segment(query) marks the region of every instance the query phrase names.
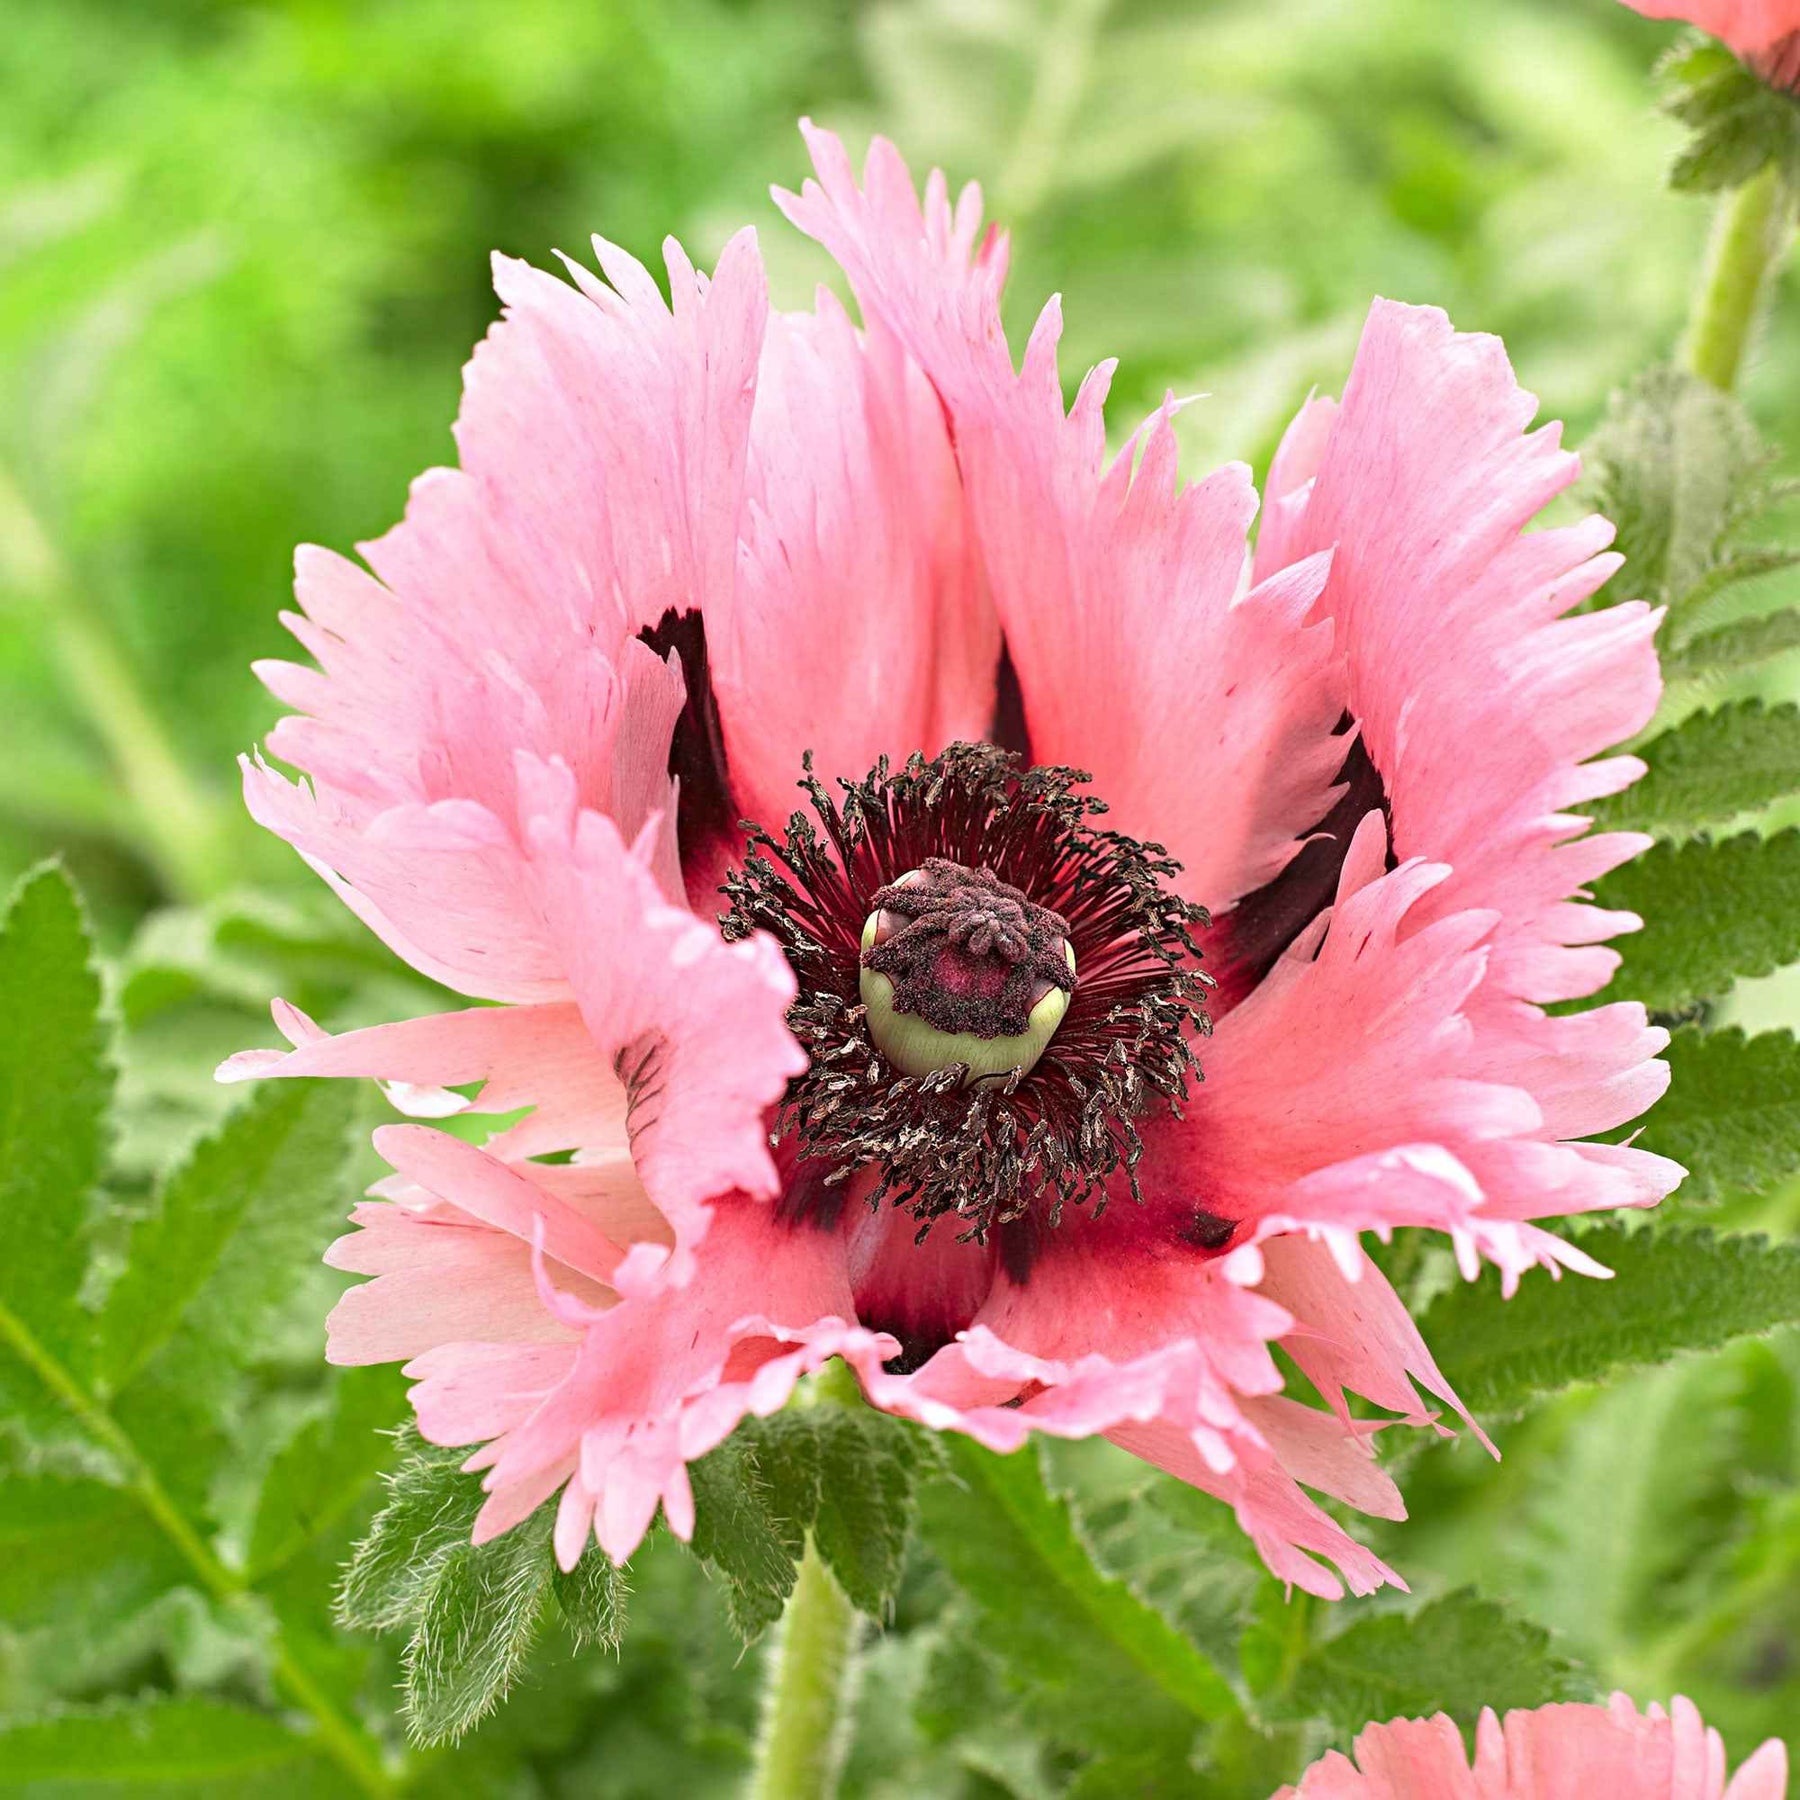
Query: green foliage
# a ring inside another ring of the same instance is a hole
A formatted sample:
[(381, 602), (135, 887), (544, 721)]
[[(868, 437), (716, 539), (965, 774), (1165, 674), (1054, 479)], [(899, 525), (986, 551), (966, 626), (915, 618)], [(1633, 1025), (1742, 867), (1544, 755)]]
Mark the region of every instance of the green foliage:
[(1584, 448), (1585, 498), (1614, 523), (1627, 565), (1622, 581), (1636, 594), (1682, 611), (1749, 572), (1729, 547), (1733, 534), (1763, 505), (1770, 455), (1740, 402), (1686, 371), (1665, 365), (1647, 371), (1611, 398), (1605, 419)]
[(131, 1791), (190, 1797), (241, 1795), (248, 1791), (274, 1796), (336, 1795), (344, 1792), (306, 1739), (264, 1713), (200, 1697), (151, 1697), (96, 1706), (62, 1708), (41, 1718), (0, 1724), (0, 1792), (16, 1788), (71, 1797)]
[(1800, 1321), (1800, 1247), (1753, 1237), (1718, 1236), (1706, 1229), (1649, 1230), (1612, 1224), (1587, 1231), (1578, 1240), (1581, 1249), (1614, 1272), (1610, 1281), (1527, 1279), (1511, 1300), (1502, 1300), (1494, 1271), (1445, 1291), (1428, 1308), (1420, 1324), (1452, 1386), (1475, 1414), (1497, 1417), (1515, 1413), (1574, 1383), (1597, 1382), (1629, 1367), (1663, 1361), (1681, 1352), (1714, 1348), (1740, 1336)]
[(1185, 1753), (1201, 1726), (1238, 1717), (1240, 1703), (1219, 1670), (1158, 1611), (1096, 1563), (1070, 1502), (1048, 1489), (1035, 1447), (1001, 1458), (958, 1436), (945, 1439), (945, 1476), (928, 1484), (921, 1498), (921, 1526), (926, 1542), (977, 1612), (982, 1644), (999, 1658), (1005, 1682), (1025, 1704), (1037, 1727), (1072, 1748), (1104, 1754), (1152, 1751), (1163, 1757)]
[(1800, 1171), (1800, 1046), (1789, 1032), (1774, 1032), (1748, 1037), (1736, 1029), (1707, 1034), (1688, 1027), (1675, 1033), (1667, 1054), (1672, 1076), (1669, 1091), (1649, 1115), (1638, 1142), (1681, 1163), (1690, 1171), (1679, 1195), (1683, 1203), (1704, 1203), (1735, 1194), (1759, 1194)]
[(1739, 978), (1765, 975), (1800, 957), (1800, 829), (1790, 828), (1767, 838), (1748, 832), (1715, 842), (1702, 836), (1679, 844), (1662, 843), (1607, 876), (1596, 887), (1601, 905), (1638, 913), (1644, 929), (1617, 941), (1623, 960), (1609, 993), (1641, 1000), (1656, 1011), (1679, 1013), (1726, 994)]
[(1467, 1728), (1487, 1705), (1498, 1711), (1593, 1697), (1592, 1685), (1553, 1649), (1550, 1634), (1501, 1605), (1465, 1589), (1432, 1601), (1412, 1612), (1365, 1615), (1307, 1650), (1293, 1679), (1288, 1702), (1298, 1716), (1326, 1718), (1344, 1741), (1369, 1721), (1398, 1717), (1429, 1717), (1444, 1711)]
[(886, 1613), (898, 1588), (913, 1514), (913, 1491), (924, 1452), (917, 1434), (899, 1421), (856, 1405), (839, 1406), (823, 1398), (819, 1404), (745, 1422), (723, 1446), (690, 1467), (697, 1507), (692, 1549), (722, 1580), (734, 1626), (750, 1642), (780, 1616), (809, 1533), (846, 1596), (862, 1611), (878, 1617)]
[(1725, 677), (1739, 675), (1800, 647), (1800, 610), (1789, 609), (1731, 622), (1706, 630), (1666, 650), (1661, 661), (1665, 678), (1671, 682), (1699, 677)]
[(402, 1434), (402, 1458), (388, 1480), (388, 1497), (346, 1569), (339, 1594), (339, 1616), (351, 1629), (406, 1630), (404, 1713), (410, 1735), (422, 1745), (458, 1740), (497, 1706), (526, 1663), (551, 1593), (578, 1639), (616, 1648), (623, 1631), (625, 1590), (622, 1575), (592, 1545), (569, 1577), (558, 1572), (550, 1540), (555, 1508), (541, 1507), (526, 1523), (479, 1547), (470, 1538), (483, 1498), (479, 1477), (460, 1470), (468, 1451), (428, 1445), (409, 1427)]
[(61, 872), (51, 867), (32, 875), (16, 890), (0, 928), (0, 1001), (11, 1024), (0, 1036), (0, 1301), (12, 1323), (0, 1348), (0, 1394), (28, 1394), (36, 1383), (14, 1360), (25, 1354), (21, 1335), (78, 1370), (86, 1366), (88, 1319), (77, 1297), (87, 1271), (93, 1207), (106, 1149), (106, 1110), (113, 1082), (99, 1015), (100, 988), (78, 902)]
[(1640, 749), (1649, 771), (1636, 785), (1594, 806), (1596, 820), (1602, 827), (1649, 830), (1664, 836), (1684, 835), (1762, 809), (1800, 786), (1800, 708), (1791, 703), (1771, 707), (1753, 698), (1694, 714)]
[(1708, 192), (1740, 186), (1773, 162), (1788, 183), (1800, 186), (1800, 108), (1790, 96), (1773, 90), (1721, 43), (1694, 35), (1673, 49), (1660, 66), (1664, 110), (1691, 130), (1691, 137), (1670, 170), (1671, 185), (1683, 191)]

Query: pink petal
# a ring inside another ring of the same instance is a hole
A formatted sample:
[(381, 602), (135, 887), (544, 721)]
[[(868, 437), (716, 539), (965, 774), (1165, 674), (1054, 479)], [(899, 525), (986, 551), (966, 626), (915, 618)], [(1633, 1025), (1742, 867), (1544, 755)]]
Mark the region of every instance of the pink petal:
[(925, 374), (950, 418), (975, 536), (1021, 687), (1034, 760), (1088, 769), (1122, 829), (1165, 843), (1185, 866), (1184, 890), (1220, 909), (1276, 872), (1325, 809), (1342, 750), (1328, 735), (1343, 706), (1329, 632), (1300, 628), (1324, 564), (1237, 600), (1255, 494), (1241, 464), (1184, 489), (1177, 482), (1170, 403), (1117, 458), (1107, 458), (1102, 405), (1111, 367), (1092, 372), (1066, 415), (1055, 355), (1061, 316), (1053, 300), (1040, 318), (1016, 375), (998, 316), (1005, 242), (991, 234), (975, 248), (981, 204), (972, 187), (952, 210), (940, 176), (933, 176), (922, 208), (905, 165), (890, 143), (874, 140), (860, 189), (838, 139), (807, 126), (818, 179), (776, 199), (794, 223), (824, 244), (846, 270), (866, 320), (897, 337)]

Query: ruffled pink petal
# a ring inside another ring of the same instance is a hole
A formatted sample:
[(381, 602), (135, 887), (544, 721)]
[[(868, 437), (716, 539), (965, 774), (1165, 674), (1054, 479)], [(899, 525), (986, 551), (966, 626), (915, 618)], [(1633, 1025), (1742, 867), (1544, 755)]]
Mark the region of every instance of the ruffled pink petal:
[(1717, 1732), (1707, 1729), (1690, 1701), (1677, 1697), (1668, 1713), (1655, 1704), (1641, 1712), (1625, 1694), (1614, 1694), (1606, 1705), (1559, 1704), (1508, 1713), (1503, 1725), (1490, 1710), (1481, 1716), (1472, 1771), (1459, 1732), (1448, 1716), (1371, 1725), (1356, 1739), (1354, 1764), (1334, 1751), (1308, 1769), (1297, 1789), (1284, 1789), (1274, 1800), (1589, 1800), (1598, 1792), (1622, 1800), (1783, 1800), (1786, 1790), (1786, 1753), (1775, 1739), (1764, 1745), (1727, 1785), (1725, 1748)]
[[(243, 1052), (220, 1070), (226, 1080), (274, 1075), (361, 1074), (427, 1091), (482, 1081), (481, 1107), (497, 1112), (529, 1105), (533, 1112), (489, 1147), (504, 1160), (575, 1149), (581, 1158), (569, 1168), (532, 1170), (533, 1179), (579, 1216), (624, 1225), (621, 1242), (659, 1234), (659, 1215), (679, 1242), (676, 1277), (685, 1278), (712, 1199), (732, 1192), (771, 1196), (777, 1188), (764, 1117), (804, 1060), (783, 1019), (794, 992), (793, 974), (771, 940), (758, 936), (733, 945), (664, 895), (651, 870), (646, 843), (629, 848), (606, 816), (577, 810), (571, 772), (521, 759), (518, 780), (527, 797), (528, 841), (517, 847), (521, 887), (576, 996), (574, 1003), (488, 1008), (328, 1037), (290, 1007), (276, 1013), (295, 1050)], [(448, 1179), (419, 1184), (442, 1194)]]
[(882, 139), (872, 145), (860, 189), (839, 140), (806, 126), (818, 179), (776, 201), (843, 264), (867, 321), (895, 335), (925, 374), (949, 418), (980, 556), (1020, 682), (1034, 759), (1089, 770), (1121, 829), (1165, 843), (1185, 867), (1185, 891), (1218, 909), (1269, 878), (1294, 854), (1299, 836), (1325, 812), (1342, 750), (1328, 735), (1342, 708), (1329, 631), (1302, 624), (1327, 568), (1322, 559), (1240, 598), (1245, 532), (1256, 507), (1248, 471), (1238, 464), (1185, 489), (1177, 481), (1171, 402), (1117, 456), (1107, 457), (1102, 409), (1111, 365), (1092, 372), (1066, 415), (1055, 355), (1061, 315), (1054, 300), (1043, 312), (1016, 375), (997, 311), (1006, 246), (993, 232), (980, 239), (980, 195), (971, 185), (952, 207), (940, 173), (928, 181), (923, 207), (900, 155)]
[(1734, 50), (1746, 54), (1766, 50), (1785, 37), (1800, 30), (1800, 0), (1625, 0), (1625, 4), (1650, 18), (1683, 20), (1724, 41)]
[[(1494, 1033), (1478, 1007), (1492, 961), (1496, 914), (1485, 908), (1446, 913), (1437, 902), (1453, 871), (1418, 861), (1384, 869), (1385, 822), (1372, 812), (1354, 836), (1332, 911), (1296, 942), (1250, 997), (1221, 1020), (1205, 1051), (1207, 1075), (1180, 1122), (1157, 1122), (1144, 1163), (1145, 1230), (1177, 1231), (1196, 1210), (1236, 1223), (1252, 1238), (1302, 1231), (1321, 1239), (1349, 1272), (1361, 1267), (1358, 1234), (1414, 1224), (1447, 1231), (1470, 1273), (1479, 1257), (1496, 1262), (1510, 1285), (1539, 1261), (1579, 1267), (1566, 1245), (1526, 1223), (1535, 1217), (1653, 1202), (1677, 1183), (1680, 1168), (1634, 1148), (1569, 1144), (1559, 1134), (1617, 1120), (1625, 1103), (1660, 1091), (1665, 1072), (1651, 1058), (1667, 1040), (1632, 1007), (1571, 1021), (1560, 1058), (1524, 1054), (1519, 1036)], [(1620, 1046), (1635, 1060), (1619, 1072)]]
[(1349, 701), (1390, 802), (1394, 854), (1428, 858), (1448, 871), (1416, 923), (1476, 908), (1496, 914), (1482, 995), (1474, 1002), (1486, 1036), (1514, 1038), (1520, 1060), (1564, 1061), (1579, 1060), (1588, 1080), (1617, 1091), (1650, 1083), (1641, 1020), (1625, 1012), (1573, 1023), (1545, 1018), (1533, 1009), (1591, 993), (1609, 978), (1617, 958), (1599, 942), (1636, 922), (1582, 904), (1582, 889), (1649, 841), (1630, 833), (1586, 837), (1578, 807), (1641, 774), (1636, 759), (1589, 760), (1640, 729), (1654, 711), (1660, 686), (1652, 638), (1659, 615), (1637, 602), (1571, 614), (1617, 567), (1605, 520), (1528, 533), (1524, 528), (1579, 472), (1553, 426), (1527, 433), (1537, 401), (1519, 388), (1497, 339), (1455, 333), (1441, 312), (1380, 301), (1373, 307), (1341, 406), (1308, 405), (1278, 457), (1283, 527), (1258, 545), (1259, 576), (1328, 547), (1334, 563), (1318, 613), (1333, 620), (1346, 661)]
[[(643, 268), (607, 245), (600, 250), (611, 288), (571, 264), (576, 285), (498, 257), (495, 281), (508, 312), (470, 362), (457, 434), (462, 467), (434, 471), (415, 484), (404, 522), (364, 550), (374, 576), (322, 550), (301, 551), (292, 628), (319, 668), (270, 663), (261, 671), (277, 695), (302, 710), (271, 733), (270, 750), (311, 774), (317, 793), (293, 789), (257, 764), (245, 770), (251, 810), (330, 876), (361, 917), (425, 972), (473, 995), (519, 1001), (557, 996), (561, 974), (519, 887), (516, 755), (559, 760), (572, 771), (580, 804), (613, 815), (630, 838), (656, 813), (672, 816), (669, 737), (686, 695), (681, 670), (634, 641), (640, 629), (729, 593), (735, 577), (755, 370), (766, 319), (765, 279), (749, 233), (728, 244), (709, 283), (669, 244), (672, 308)], [(680, 894), (672, 837), (661, 845), (655, 866), (671, 897)]]
[(772, 317), (758, 372), (744, 533), (735, 588), (710, 599), (704, 612), (712, 673), (734, 793), (743, 814), (774, 826), (796, 809), (803, 753), (812, 752), (821, 779), (859, 779), (884, 755), (898, 763), (917, 750), (933, 756), (950, 740), (984, 738), (993, 719), (1000, 632), (970, 539), (956, 459), (938, 398), (884, 331), (859, 335), (834, 296), (821, 292), (816, 313)]

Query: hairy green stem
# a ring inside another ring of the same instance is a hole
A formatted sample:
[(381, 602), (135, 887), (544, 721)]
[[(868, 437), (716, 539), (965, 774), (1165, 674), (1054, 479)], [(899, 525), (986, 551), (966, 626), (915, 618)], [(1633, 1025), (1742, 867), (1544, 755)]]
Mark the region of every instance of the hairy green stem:
[(1773, 165), (1721, 199), (1680, 357), (1686, 368), (1726, 393), (1736, 385), (1770, 276), (1787, 247), (1792, 227), (1790, 203), (1778, 170)]
[[(251, 1590), (242, 1575), (223, 1564), (184, 1516), (141, 1451), (100, 1400), (91, 1394), (10, 1308), (0, 1304), (0, 1342), (11, 1348), (87, 1433), (113, 1457), (131, 1495), (177, 1551), (209, 1594), (222, 1604), (237, 1600)], [(373, 1746), (357, 1725), (343, 1714), (277, 1634), (274, 1674), (287, 1696), (311, 1716), (320, 1746), (369, 1800), (386, 1800), (397, 1791)]]
[(0, 469), (0, 587), (10, 588), (42, 613), (70, 695), (106, 749), (120, 784), (131, 801), (135, 838), (173, 896), (190, 903), (204, 899), (227, 886), (230, 872), (218, 803), (194, 784), (134, 671), (99, 612), (89, 603), (18, 486)]
[(831, 1800), (848, 1745), (848, 1722), (861, 1620), (810, 1542), (781, 1623), (764, 1701), (764, 1712), (751, 1793), (752, 1800)]
[[(831, 1800), (850, 1741), (850, 1715), (855, 1692), (862, 1621), (809, 1540), (773, 1646), (764, 1688), (762, 1717), (749, 1800)], [(832, 1361), (796, 1397), (799, 1404), (860, 1406), (860, 1389), (854, 1373), (840, 1361)]]

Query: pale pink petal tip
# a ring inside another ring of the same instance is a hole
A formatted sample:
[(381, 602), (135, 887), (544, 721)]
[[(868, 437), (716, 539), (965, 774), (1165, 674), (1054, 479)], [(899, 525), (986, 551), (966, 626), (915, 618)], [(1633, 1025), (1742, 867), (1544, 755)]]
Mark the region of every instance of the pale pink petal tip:
[(1481, 1719), (1473, 1765), (1467, 1758), (1460, 1732), (1448, 1716), (1371, 1725), (1356, 1739), (1354, 1761), (1333, 1752), (1307, 1770), (1298, 1787), (1283, 1789), (1274, 1800), (1569, 1800), (1575, 1795), (1604, 1794), (1608, 1800), (1786, 1800), (1787, 1751), (1773, 1738), (1744, 1763), (1727, 1784), (1725, 1747), (1716, 1731), (1706, 1728), (1693, 1704), (1678, 1696), (1667, 1711), (1654, 1703), (1641, 1711), (1625, 1694), (1614, 1694), (1605, 1705), (1562, 1703), (1509, 1712), (1502, 1722), (1489, 1710)]

